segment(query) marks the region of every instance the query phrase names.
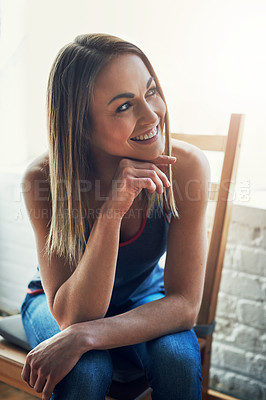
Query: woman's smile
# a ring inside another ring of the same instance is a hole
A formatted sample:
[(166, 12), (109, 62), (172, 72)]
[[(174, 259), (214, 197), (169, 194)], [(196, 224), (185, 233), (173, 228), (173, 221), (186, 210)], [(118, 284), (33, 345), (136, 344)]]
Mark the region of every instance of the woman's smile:
[(129, 140), (131, 140), (138, 143), (139, 144), (150, 144), (154, 142), (158, 139), (161, 132), (160, 133), (160, 128), (158, 124), (157, 126), (153, 128), (153, 129), (142, 134), (134, 137)]

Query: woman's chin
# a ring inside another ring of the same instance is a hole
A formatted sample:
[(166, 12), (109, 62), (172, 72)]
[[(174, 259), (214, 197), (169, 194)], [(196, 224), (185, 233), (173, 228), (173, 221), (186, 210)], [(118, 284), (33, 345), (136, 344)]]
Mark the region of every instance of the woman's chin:
[(150, 161), (155, 159), (164, 153), (165, 149), (165, 146), (164, 141), (157, 141), (156, 146), (152, 145), (148, 146), (143, 146), (143, 148), (135, 150), (131, 153), (135, 154), (130, 157), (132, 158), (142, 160)]

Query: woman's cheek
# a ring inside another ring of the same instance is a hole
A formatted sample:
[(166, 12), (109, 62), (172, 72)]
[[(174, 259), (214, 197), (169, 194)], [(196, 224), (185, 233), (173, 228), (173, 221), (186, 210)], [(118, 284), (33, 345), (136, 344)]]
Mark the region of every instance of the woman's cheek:
[(124, 139), (125, 140), (127, 140), (129, 136), (130, 137), (133, 132), (135, 128), (135, 121), (133, 118), (129, 117), (130, 118), (125, 118), (120, 120), (115, 129), (116, 135), (115, 135), (120, 141)]
[(166, 112), (166, 105), (162, 98), (159, 95), (156, 100), (158, 108), (158, 112), (164, 119)]

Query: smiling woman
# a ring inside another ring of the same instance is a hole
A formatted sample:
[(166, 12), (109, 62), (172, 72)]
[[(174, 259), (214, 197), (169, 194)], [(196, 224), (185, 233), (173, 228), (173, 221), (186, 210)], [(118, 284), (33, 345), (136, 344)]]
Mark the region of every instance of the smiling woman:
[[(30, 283), (21, 311), (24, 328), (33, 350), (28, 354), (22, 375), (24, 380), (38, 392), (43, 392), (43, 399), (69, 399), (104, 399), (110, 385), (117, 356), (128, 359), (146, 373), (155, 400), (173, 399), (200, 400), (201, 396), (200, 356), (199, 345), (193, 328), (201, 302), (207, 251), (206, 210), (208, 195), (209, 167), (206, 157), (198, 148), (180, 141), (170, 141), (167, 107), (159, 81), (148, 59), (137, 46), (116, 37), (103, 34), (80, 35), (59, 52), (51, 70), (48, 86), (48, 123), (49, 151), (32, 162), (25, 173), (23, 183), (30, 189), (23, 194), (35, 235), (39, 262), (38, 271)], [(166, 250), (165, 269), (160, 268), (159, 261)], [(187, 196), (187, 184), (193, 181), (192, 196)], [(43, 184), (41, 191), (35, 190), (41, 180)], [(85, 181), (89, 190), (81, 189)]]
[[(65, 47), (60, 51), (51, 71), (48, 87), (48, 116), (50, 148), (49, 156), (50, 164), (51, 195), (53, 201), (53, 215), (50, 233), (46, 248), (50, 255), (57, 247), (58, 255), (68, 255), (70, 263), (80, 258), (85, 244), (85, 223), (83, 209), (90, 209), (92, 202), (96, 209), (99, 205), (92, 189), (89, 195), (79, 190), (75, 200), (71, 197), (67, 185), (58, 185), (58, 182), (70, 182), (73, 188), (77, 183), (100, 178), (102, 191), (105, 197), (110, 190), (109, 186), (121, 157), (144, 160), (153, 160), (163, 153), (171, 155), (171, 148), (169, 139), (168, 116), (165, 102), (159, 82), (153, 69), (143, 52), (135, 46), (112, 36), (96, 35), (81, 35), (76, 38), (75, 42)], [(171, 186), (164, 197), (172, 211), (177, 216)], [(156, 135), (144, 144), (150, 144), (148, 154), (147, 147), (140, 146), (144, 141), (130, 140), (152, 133), (156, 128)], [(69, 233), (63, 238), (57, 220), (57, 214), (65, 227), (69, 226)], [(149, 195), (146, 199), (146, 206), (150, 207), (155, 197)], [(131, 103), (122, 101), (124, 96), (130, 93)], [(77, 214), (76, 219), (67, 219), (75, 210)], [(171, 167), (169, 167), (169, 178), (171, 181)], [(56, 202), (58, 197), (66, 202)], [(80, 115), (78, 119), (73, 118), (75, 114)], [(76, 237), (81, 238), (76, 244)], [(162, 134), (165, 126), (165, 136)], [(69, 216), (64, 211), (68, 209)]]

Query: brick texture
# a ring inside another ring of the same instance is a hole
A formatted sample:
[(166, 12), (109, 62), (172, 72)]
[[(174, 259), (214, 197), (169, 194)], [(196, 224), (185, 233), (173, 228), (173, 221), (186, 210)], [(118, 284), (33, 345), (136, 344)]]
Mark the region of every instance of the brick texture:
[(217, 309), (216, 318), (217, 323), (213, 341), (210, 380), (211, 387), (217, 390), (236, 397), (242, 400), (266, 400), (266, 301), (266, 210), (250, 208), (246, 206), (234, 205), (227, 244)]

